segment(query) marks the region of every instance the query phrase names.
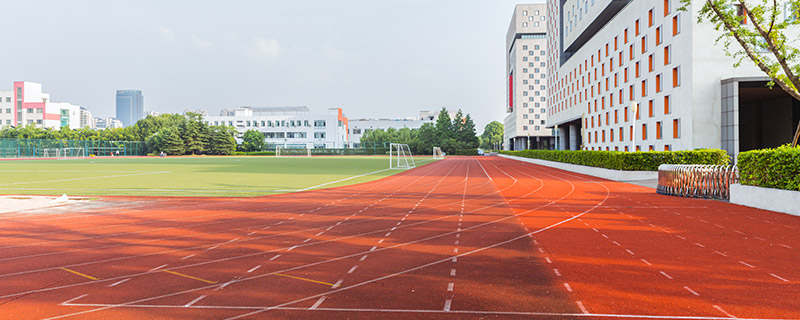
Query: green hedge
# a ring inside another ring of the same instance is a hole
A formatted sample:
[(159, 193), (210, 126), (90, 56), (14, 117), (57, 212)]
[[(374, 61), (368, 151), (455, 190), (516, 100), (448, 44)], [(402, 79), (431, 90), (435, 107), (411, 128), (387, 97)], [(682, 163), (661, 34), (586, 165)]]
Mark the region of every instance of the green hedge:
[(473, 148), (475, 149), (457, 149), (454, 155), (469, 156), (478, 155), (477, 148)]
[(241, 156), (274, 156), (276, 152), (272, 151), (264, 151), (244, 152), (236, 151), (232, 153), (232, 155)]
[(505, 151), (499, 151), (504, 154), (573, 164), (618, 170), (637, 171), (656, 171), (661, 164), (695, 164), (726, 165), (730, 163), (730, 158), (724, 150), (714, 149), (702, 149), (690, 151), (662, 151), (640, 152), (602, 151), (579, 150), (575, 151), (535, 150)]
[(800, 191), (800, 148), (793, 148), (786, 145), (778, 148), (755, 150), (743, 152), (738, 155), (737, 162), (739, 170), (741, 184), (763, 187)]

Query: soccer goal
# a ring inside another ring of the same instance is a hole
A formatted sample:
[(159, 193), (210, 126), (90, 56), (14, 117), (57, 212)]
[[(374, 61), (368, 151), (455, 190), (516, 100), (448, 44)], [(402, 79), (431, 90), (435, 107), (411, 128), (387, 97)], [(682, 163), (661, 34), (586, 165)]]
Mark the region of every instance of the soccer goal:
[(276, 151), (275, 153), (276, 157), (287, 156), (300, 156), (311, 157), (311, 148), (287, 148), (276, 144)]
[(444, 159), (444, 154), (441, 149), (440, 147), (433, 147), (433, 159)]
[(61, 149), (60, 155), (59, 158), (62, 159), (68, 159), (72, 158), (77, 159), (84, 159), (85, 157), (85, 152), (84, 148), (83, 148), (77, 147), (79, 148), (65, 148)]
[(415, 167), (415, 163), (411, 152), (408, 144), (391, 143), (389, 151), (389, 159), (390, 169), (409, 169)]

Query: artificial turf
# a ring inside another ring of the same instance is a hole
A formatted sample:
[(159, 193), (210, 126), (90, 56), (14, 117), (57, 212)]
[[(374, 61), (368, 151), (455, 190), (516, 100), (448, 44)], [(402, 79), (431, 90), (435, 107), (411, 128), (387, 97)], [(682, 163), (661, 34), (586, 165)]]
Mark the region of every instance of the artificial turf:
[[(298, 191), (314, 187), (325, 188), (371, 181), (402, 172), (396, 169), (379, 171), (388, 168), (388, 157), (378, 156), (274, 157), (263, 156), (235, 157), (195, 156), (191, 157), (175, 157), (91, 158), (71, 160), (24, 160), (0, 161), (0, 194), (41, 195), (59, 195), (63, 194), (89, 196), (111, 195), (126, 196), (183, 196), (246, 197)], [(328, 183), (360, 175), (365, 175), (336, 183)], [(429, 159), (417, 159), (418, 164), (425, 164)]]

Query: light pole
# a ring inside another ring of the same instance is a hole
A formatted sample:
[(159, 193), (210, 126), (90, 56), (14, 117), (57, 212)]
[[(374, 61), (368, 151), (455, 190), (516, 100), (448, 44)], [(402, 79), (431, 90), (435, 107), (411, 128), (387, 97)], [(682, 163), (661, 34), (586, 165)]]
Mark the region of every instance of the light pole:
[(635, 128), (636, 124), (635, 119), (636, 121), (636, 116), (638, 113), (638, 103), (636, 102), (632, 102), (632, 111), (633, 113), (631, 117), (632, 117), (632, 121), (631, 140), (631, 152), (635, 152)]

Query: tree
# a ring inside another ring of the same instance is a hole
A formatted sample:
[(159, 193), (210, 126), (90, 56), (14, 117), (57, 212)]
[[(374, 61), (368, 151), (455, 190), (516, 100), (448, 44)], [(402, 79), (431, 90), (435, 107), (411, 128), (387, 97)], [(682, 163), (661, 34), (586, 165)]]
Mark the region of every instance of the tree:
[(208, 140), (206, 124), (202, 120), (202, 116), (199, 114), (190, 112), (185, 115), (186, 119), (181, 126), (181, 133), (187, 153), (195, 154), (199, 154), (203, 152)]
[(479, 139), (476, 134), (476, 131), (474, 122), (469, 113), (464, 118), (463, 124), (459, 133), (459, 141), (465, 144), (465, 149), (471, 149), (478, 148), (479, 144), (480, 144)]
[(448, 110), (444, 106), (439, 113), (435, 126), (436, 130), (436, 134), (440, 139), (445, 140), (453, 136), (453, 124), (449, 116)]
[[(800, 51), (796, 46), (796, 33), (787, 36), (787, 32), (797, 31), (788, 28), (800, 25), (800, 0), (773, 1), (763, 0), (759, 2), (740, 0), (704, 0), (703, 6), (698, 13), (698, 22), (706, 19), (713, 23), (716, 30), (723, 32), (715, 41), (723, 41), (726, 54), (738, 59), (734, 65), (738, 67), (747, 58), (772, 79), (769, 86), (776, 84), (796, 100), (800, 100)], [(800, 134), (800, 122), (798, 124), (793, 143), (793, 147), (797, 147), (797, 141)], [(686, 10), (691, 4), (692, 0), (680, 0), (683, 4), (681, 10)], [(730, 49), (733, 42), (739, 43), (737, 49)]]
[(209, 139), (207, 149), (211, 154), (224, 155), (232, 154), (236, 147), (236, 142), (234, 137), (236, 133), (236, 129), (229, 126), (209, 126)]
[(165, 128), (157, 133), (163, 139), (160, 150), (170, 155), (180, 155), (184, 153), (185, 149), (184, 142), (174, 128)]
[(496, 145), (502, 143), (504, 131), (504, 125), (497, 121), (492, 121), (485, 126), (483, 133), (481, 136), (481, 147), (485, 149), (494, 149)]
[(243, 135), (243, 140), (239, 147), (243, 151), (249, 152), (252, 151), (260, 151), (264, 149), (265, 143), (265, 136), (260, 132), (256, 130), (251, 129), (246, 131)]

